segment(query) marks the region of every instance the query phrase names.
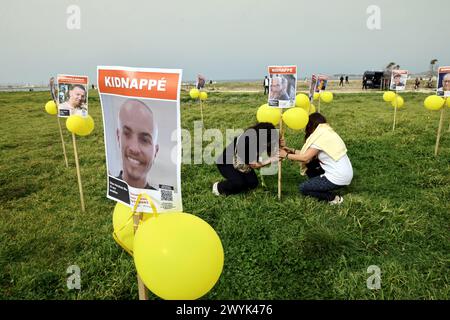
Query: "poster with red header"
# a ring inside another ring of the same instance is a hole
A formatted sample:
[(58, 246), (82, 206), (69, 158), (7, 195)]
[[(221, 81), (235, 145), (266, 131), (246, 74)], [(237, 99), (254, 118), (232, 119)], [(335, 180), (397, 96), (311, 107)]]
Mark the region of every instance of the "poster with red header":
[(450, 97), (450, 66), (445, 66), (447, 67), (441, 67), (438, 69), (437, 90), (437, 95), (443, 97)]
[(88, 76), (66, 75), (57, 75), (58, 97), (57, 101), (58, 107), (58, 117), (68, 117), (72, 115), (88, 116)]
[[(158, 212), (182, 212), (181, 181), (181, 137), (180, 114), (180, 94), (182, 70), (176, 69), (162, 69), (100, 66), (97, 69), (98, 88), (100, 96), (103, 117), (107, 175), (107, 197), (124, 204), (133, 207), (139, 194), (147, 194), (152, 200)], [(146, 199), (142, 197), (139, 206), (139, 210), (145, 212), (153, 212)]]
[(269, 82), (269, 90), (268, 105), (273, 107), (284, 108), (290, 108), (295, 106), (295, 102), (297, 83), (297, 66), (268, 66)]

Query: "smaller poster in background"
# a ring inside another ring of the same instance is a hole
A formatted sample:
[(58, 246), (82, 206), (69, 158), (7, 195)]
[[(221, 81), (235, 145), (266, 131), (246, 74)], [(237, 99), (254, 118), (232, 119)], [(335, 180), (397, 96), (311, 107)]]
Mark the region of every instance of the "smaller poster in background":
[(328, 76), (324, 75), (319, 75), (316, 84), (315, 92), (319, 92), (324, 91), (326, 90), (329, 78)]
[(269, 87), (269, 92), (268, 105), (274, 107), (283, 108), (287, 108), (294, 107), (295, 103), (297, 80), (297, 66), (269, 66), (268, 69), (270, 86)]
[(317, 77), (314, 73), (311, 78), (311, 81), (309, 91), (309, 98), (311, 103), (312, 103), (314, 99), (314, 95), (316, 88), (317, 81)]
[(437, 91), (437, 95), (443, 97), (450, 97), (450, 66), (446, 66), (448, 67), (440, 67), (438, 70), (438, 76)]
[(408, 71), (406, 70), (393, 70), (392, 73), (391, 81), (390, 90), (400, 91), (404, 91), (406, 89), (406, 85), (408, 77)]
[(57, 101), (58, 107), (58, 117), (68, 117), (72, 115), (88, 116), (88, 76), (64, 75), (57, 75), (58, 93), (58, 97)]

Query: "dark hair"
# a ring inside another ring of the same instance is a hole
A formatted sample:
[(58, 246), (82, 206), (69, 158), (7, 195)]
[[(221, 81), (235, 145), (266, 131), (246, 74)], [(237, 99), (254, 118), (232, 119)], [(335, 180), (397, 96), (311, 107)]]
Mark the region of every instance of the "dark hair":
[(75, 84), (71, 86), (70, 91), (71, 91), (76, 88), (82, 89), (85, 93), (86, 92), (86, 88), (82, 85), (78, 84)]
[[(262, 122), (250, 127), (245, 130), (244, 134), (251, 130), (255, 131), (257, 142), (256, 140), (257, 145), (258, 155), (263, 152), (266, 151), (269, 156), (271, 156), (277, 146), (279, 141), (278, 132), (273, 124), (265, 122)], [(265, 138), (265, 139), (261, 141), (261, 138)]]
[(313, 133), (318, 126), (320, 124), (327, 123), (327, 122), (326, 118), (322, 115), (320, 113), (316, 112), (317, 113), (314, 113), (309, 116), (309, 120), (307, 125), (305, 129), (305, 140)]

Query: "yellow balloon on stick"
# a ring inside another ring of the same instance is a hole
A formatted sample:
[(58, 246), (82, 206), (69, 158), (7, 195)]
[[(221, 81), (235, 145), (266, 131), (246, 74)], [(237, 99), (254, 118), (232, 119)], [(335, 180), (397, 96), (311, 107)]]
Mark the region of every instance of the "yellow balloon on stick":
[(383, 100), (386, 102), (391, 102), (395, 100), (396, 94), (396, 93), (392, 91), (388, 91), (383, 94)]
[(198, 89), (194, 88), (190, 90), (189, 94), (192, 99), (198, 99), (200, 94), (200, 91)]
[(57, 113), (57, 108), (56, 104), (52, 99), (45, 104), (45, 110), (48, 114), (52, 115), (56, 115)]
[(309, 118), (308, 114), (304, 109), (300, 108), (291, 108), (284, 112), (282, 118), (283, 118), (283, 122), (290, 128), (294, 130), (300, 130), (305, 128), (309, 120)]
[(320, 93), (320, 97), (321, 101), (325, 102), (326, 103), (330, 103), (333, 99), (333, 93), (329, 91), (323, 91)]
[[(127, 252), (131, 255), (133, 254), (134, 228), (133, 223), (133, 213), (131, 208), (121, 203), (117, 202), (113, 212), (113, 237), (118, 244)], [(143, 214), (143, 221), (147, 220), (152, 216), (148, 214)]]
[(72, 115), (68, 117), (66, 121), (66, 126), (68, 130), (72, 133), (78, 134), (84, 125), (84, 120), (82, 116), (78, 115)]
[(305, 94), (301, 93), (297, 95), (295, 101), (295, 106), (298, 107), (305, 109), (305, 108), (309, 108), (310, 104), (310, 102), (309, 97)]
[(400, 108), (404, 106), (404, 99), (399, 95), (398, 94), (391, 103), (393, 107), (395, 107)]
[(179, 300), (187, 300), (198, 299), (211, 290), (218, 280), (222, 272), (224, 260), (224, 255), (221, 240), (213, 228), (206, 222), (200, 218), (186, 213), (164, 213), (151, 218), (141, 224), (136, 232), (133, 245), (134, 255), (134, 260), (138, 274), (147, 288), (162, 299)]
[(205, 101), (208, 97), (208, 96), (207, 92), (202, 91), (201, 93), (200, 91), (200, 100)]
[(433, 95), (429, 96), (425, 99), (424, 104), (425, 107), (430, 110), (440, 110), (443, 106), (445, 102), (445, 101), (443, 98), (436, 95)]
[(319, 100), (320, 96), (320, 93), (316, 92), (314, 92), (313, 97), (314, 102), (315, 101)]
[(275, 127), (279, 122), (281, 118), (281, 114), (280, 109), (268, 106), (268, 104), (263, 104), (265, 105), (260, 106), (257, 112), (257, 118), (258, 122), (265, 122), (272, 123)]
[(93, 131), (94, 127), (94, 122), (93, 118), (89, 115), (85, 116), (87, 117), (83, 117), (83, 124), (79, 129), (77, 134), (81, 136), (86, 136), (90, 134)]

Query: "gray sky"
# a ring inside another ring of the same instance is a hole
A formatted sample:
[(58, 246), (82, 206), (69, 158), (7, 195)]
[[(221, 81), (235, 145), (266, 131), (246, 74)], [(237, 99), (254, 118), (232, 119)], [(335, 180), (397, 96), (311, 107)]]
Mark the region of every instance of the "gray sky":
[[(0, 23), (0, 84), (13, 83), (46, 83), (49, 77), (61, 73), (87, 75), (96, 83), (96, 65), (117, 65), (137, 67), (182, 68), (184, 73), (183, 80), (191, 80), (201, 71), (209, 80), (256, 79), (264, 77), (267, 65), (296, 64), (299, 68), (297, 77), (302, 78), (316, 72), (325, 74), (348, 73), (360, 74), (366, 70), (379, 69), (392, 61), (413, 72), (427, 71), (431, 58), (437, 58), (440, 65), (450, 65), (450, 29), (444, 24), (450, 11), (450, 0), (411, 1), (403, 0), (324, 0), (320, 1), (302, 0), (131, 0), (125, 1), (89, 0), (1, 0)], [(81, 30), (69, 30), (65, 25), (70, 15), (65, 11), (70, 4), (78, 5), (81, 11)], [(368, 30), (366, 23), (369, 17), (366, 11), (371, 4), (381, 8), (381, 30)]]

